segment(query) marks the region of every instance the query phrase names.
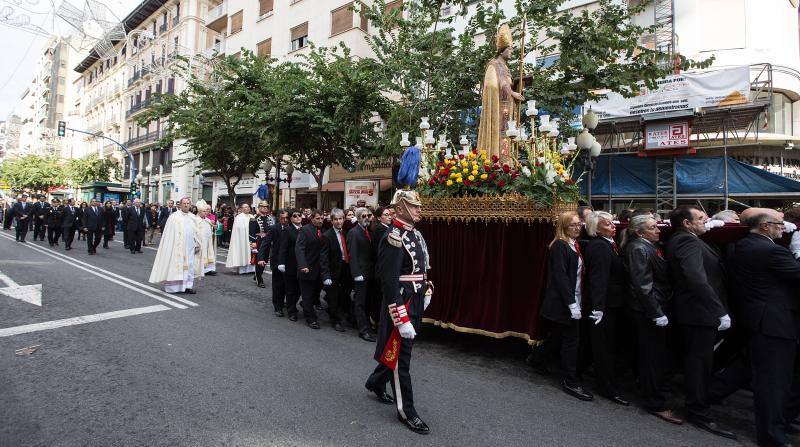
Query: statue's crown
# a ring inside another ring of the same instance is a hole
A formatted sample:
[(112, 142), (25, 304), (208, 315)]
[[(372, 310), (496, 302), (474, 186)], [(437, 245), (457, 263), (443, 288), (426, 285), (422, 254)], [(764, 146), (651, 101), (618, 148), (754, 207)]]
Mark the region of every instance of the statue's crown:
[(510, 28), (507, 24), (503, 24), (500, 28), (497, 35), (496, 40), (496, 45), (497, 51), (501, 51), (507, 48), (512, 46), (512, 36)]

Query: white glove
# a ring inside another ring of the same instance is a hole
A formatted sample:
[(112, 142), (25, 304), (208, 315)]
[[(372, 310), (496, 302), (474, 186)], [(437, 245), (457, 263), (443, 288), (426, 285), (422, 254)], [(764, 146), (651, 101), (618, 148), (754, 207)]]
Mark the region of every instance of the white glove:
[(579, 306), (577, 303), (573, 303), (568, 306), (571, 313), (571, 318), (573, 319), (580, 320), (581, 318), (581, 311)]
[(402, 338), (410, 339), (414, 339), (416, 335), (413, 325), (409, 322), (405, 322), (400, 325), (398, 329)]
[(722, 227), (725, 225), (724, 221), (716, 219), (709, 219), (704, 225), (707, 231), (712, 229), (713, 228), (718, 227)]
[(354, 278), (355, 283), (356, 282), (363, 282), (365, 280), (363, 275), (360, 275)]
[(653, 320), (658, 327), (663, 327), (667, 326), (669, 322), (667, 317), (665, 314), (664, 316), (658, 317), (653, 319)]
[(728, 314), (727, 314), (719, 318), (720, 324), (718, 328), (718, 331), (723, 331), (729, 329), (731, 326), (731, 320)]
[(787, 233), (791, 233), (797, 230), (797, 226), (793, 223), (786, 221), (783, 222), (784, 228), (784, 232)]
[(332, 280), (330, 279), (326, 279), (323, 281), (323, 285), (326, 286), (331, 286), (332, 284)]
[(285, 265), (278, 265), (277, 269), (281, 272), (282, 272), (282, 273), (286, 271)]
[(431, 301), (433, 293), (431, 289), (428, 289), (424, 295), (424, 307), (423, 311), (427, 309)]
[(590, 319), (595, 320), (594, 324), (596, 325), (600, 323), (603, 317), (603, 311), (592, 311), (590, 316), (589, 317)]

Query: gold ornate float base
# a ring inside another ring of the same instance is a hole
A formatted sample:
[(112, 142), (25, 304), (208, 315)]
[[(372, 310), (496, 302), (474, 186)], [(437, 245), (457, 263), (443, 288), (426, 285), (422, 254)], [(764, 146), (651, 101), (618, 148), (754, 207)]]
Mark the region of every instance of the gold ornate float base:
[(425, 218), (435, 221), (487, 222), (496, 221), (507, 223), (512, 222), (523, 222), (527, 223), (540, 222), (554, 222), (560, 214), (566, 211), (574, 211), (576, 207), (575, 203), (555, 201), (553, 206), (545, 207), (521, 195), (515, 194), (506, 194), (501, 196), (433, 197), (422, 197), (423, 213)]

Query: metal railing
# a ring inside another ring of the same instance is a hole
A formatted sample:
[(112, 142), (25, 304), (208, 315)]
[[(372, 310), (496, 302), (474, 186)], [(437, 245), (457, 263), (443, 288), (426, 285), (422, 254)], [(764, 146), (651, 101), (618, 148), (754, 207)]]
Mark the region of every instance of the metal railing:
[(159, 26), (159, 33), (163, 33), (167, 31), (168, 24), (166, 23), (164, 23)]
[(206, 24), (209, 24), (223, 16), (227, 14), (227, 2), (224, 2), (219, 5), (209, 10), (205, 17)]
[(176, 15), (172, 20), (172, 27), (177, 26), (177, 25), (179, 22), (181, 17), (178, 15)]

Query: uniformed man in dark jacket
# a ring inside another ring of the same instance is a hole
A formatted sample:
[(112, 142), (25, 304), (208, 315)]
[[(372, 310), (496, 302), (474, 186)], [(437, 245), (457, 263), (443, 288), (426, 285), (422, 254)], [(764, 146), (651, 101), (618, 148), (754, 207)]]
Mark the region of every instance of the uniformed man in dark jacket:
[(54, 198), (50, 207), (46, 208), (45, 217), (45, 222), (47, 233), (48, 242), (50, 246), (57, 246), (61, 232), (61, 222), (63, 210), (60, 203), (60, 200)]
[(297, 263), (297, 276), (301, 292), (303, 312), (308, 326), (313, 329), (320, 329), (314, 306), (314, 298), (319, 295), (322, 287), (322, 279), (320, 278), (321, 260), (327, 258), (328, 254), (327, 243), (321, 232), (323, 220), (322, 211), (315, 210), (310, 213), (310, 223), (302, 227), (298, 233), (295, 248), (295, 255)]
[(30, 203), (27, 203), (27, 194), (22, 194), (12, 208), (15, 221), (16, 241), (24, 243), (30, 224), (34, 212), (33, 207)]
[(35, 214), (33, 222), (34, 238), (34, 242), (36, 239), (43, 241), (47, 232), (46, 229), (46, 218), (48, 214), (48, 209), (52, 207), (46, 200), (45, 195), (38, 195), (38, 201), (34, 205)]
[(257, 257), (258, 265), (265, 266), (268, 261), (272, 272), (271, 284), (272, 298), (275, 316), (280, 317), (284, 317), (284, 310), (286, 295), (286, 290), (284, 273), (278, 269), (281, 237), (282, 232), (286, 229), (289, 224), (289, 213), (285, 210), (280, 210), (278, 214), (278, 223), (269, 227), (266, 236), (261, 241)]
[(283, 274), (286, 294), (286, 302), (288, 317), (290, 321), (297, 321), (297, 304), (300, 293), (300, 288), (297, 275), (297, 261), (295, 247), (299, 231), (301, 227), (302, 215), (298, 210), (294, 209), (289, 211), (290, 220), (289, 224), (280, 234), (280, 244), (278, 254), (278, 265), (277, 269)]
[(368, 230), (370, 211), (366, 208), (357, 208), (355, 212), (357, 223), (347, 234), (347, 246), (350, 258), (350, 274), (353, 279), (355, 292), (354, 297), (354, 312), (360, 337), (367, 341), (374, 342), (375, 338), (371, 331), (369, 316), (369, 285), (373, 277), (374, 261), (372, 247), (372, 236)]
[(74, 239), (75, 233), (79, 226), (78, 209), (75, 205), (75, 200), (70, 197), (62, 207), (61, 226), (61, 231), (65, 246), (65, 250), (71, 250), (71, 245)]
[[(383, 300), (379, 325), (378, 340), (374, 357), (379, 364), (369, 377), (365, 385), (367, 389), (375, 394), (382, 403), (396, 403), (398, 418), (406, 427), (417, 433), (428, 434), (430, 429), (417, 413), (414, 406), (412, 386), (409, 370), (413, 343), (425, 309), (429, 303), (433, 290), (433, 284), (426, 278), (430, 266), (427, 246), (420, 232), (413, 227), (421, 218), (421, 203), (417, 192), (408, 190), (397, 190), (391, 203), (396, 205), (396, 218), (387, 230), (379, 245), (377, 269), (383, 289)], [(384, 390), (387, 382), (391, 383), (394, 393), (394, 399)]]

